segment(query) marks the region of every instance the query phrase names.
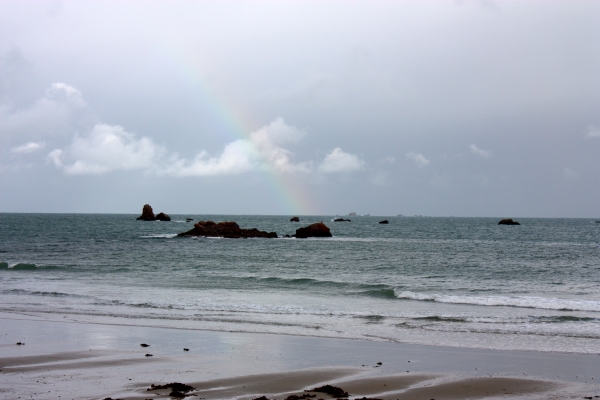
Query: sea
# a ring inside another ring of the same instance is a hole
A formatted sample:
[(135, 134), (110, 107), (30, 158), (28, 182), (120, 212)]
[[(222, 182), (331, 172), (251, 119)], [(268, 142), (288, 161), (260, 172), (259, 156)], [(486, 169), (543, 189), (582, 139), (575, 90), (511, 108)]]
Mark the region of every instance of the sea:
[[(592, 219), (551, 219), (519, 218), (519, 226), (498, 225), (499, 218), (409, 217), (352, 216), (350, 222), (333, 222), (335, 216), (300, 216), (300, 222), (290, 222), (290, 216), (202, 215), (171, 215), (171, 222), (136, 221), (137, 214), (34, 214), (0, 213), (0, 312), (52, 319), (107, 324), (165, 327), (194, 330), (266, 333), (474, 348), (589, 353), (600, 353), (600, 224)], [(185, 220), (235, 221), (242, 227), (277, 232), (279, 236), (294, 233), (297, 228), (321, 221), (331, 228), (332, 238), (235, 239), (175, 237), (194, 226)]]

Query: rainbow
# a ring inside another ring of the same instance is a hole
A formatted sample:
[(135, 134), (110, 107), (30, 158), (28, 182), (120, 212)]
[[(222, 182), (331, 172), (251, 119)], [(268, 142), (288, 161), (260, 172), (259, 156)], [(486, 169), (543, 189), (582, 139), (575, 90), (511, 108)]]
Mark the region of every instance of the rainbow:
[[(203, 70), (207, 69), (205, 65), (205, 59), (190, 57), (190, 51), (180, 51), (176, 53), (177, 46), (167, 46), (167, 52), (171, 54), (170, 60), (180, 61), (174, 63), (175, 67), (181, 71), (185, 77), (196, 90), (203, 102), (203, 106), (207, 107), (229, 134), (228, 142), (239, 139), (248, 140), (251, 132), (264, 125), (256, 121), (248, 110), (241, 107), (231, 99), (235, 96), (228, 96), (225, 90), (220, 90), (218, 94), (205, 83)], [(318, 213), (313, 201), (309, 198), (307, 190), (301, 186), (299, 182), (290, 182), (287, 176), (272, 169), (264, 169), (263, 178), (278, 201), (284, 214), (297, 215), (314, 215)]]

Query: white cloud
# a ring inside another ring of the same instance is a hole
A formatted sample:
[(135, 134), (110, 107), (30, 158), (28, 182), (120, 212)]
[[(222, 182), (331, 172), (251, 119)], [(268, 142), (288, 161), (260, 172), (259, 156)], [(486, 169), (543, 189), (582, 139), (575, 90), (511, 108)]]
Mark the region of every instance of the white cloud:
[(492, 153), (491, 151), (485, 150), (478, 148), (475, 144), (471, 144), (469, 147), (472, 153), (484, 158), (488, 158), (491, 157)]
[(297, 128), (287, 125), (282, 118), (278, 118), (269, 124), (251, 133), (249, 139), (237, 140), (226, 145), (220, 156), (210, 158), (204, 150), (191, 161), (179, 159), (175, 156), (167, 167), (160, 171), (161, 174), (180, 176), (204, 176), (238, 174), (265, 168), (277, 172), (310, 172), (312, 163), (292, 163), (293, 153), (280, 145), (301, 140), (306, 134)]
[(88, 136), (83, 137), (75, 136), (72, 142), (65, 150), (55, 149), (48, 155), (49, 159), (58, 167), (62, 169), (68, 174), (74, 175), (89, 174), (101, 174), (112, 171), (119, 170), (153, 169), (165, 152), (164, 148), (154, 143), (151, 139), (144, 137), (139, 139), (134, 135), (125, 131), (121, 126), (114, 126), (103, 124), (96, 124)]
[(43, 148), (46, 145), (42, 142), (30, 142), (23, 145), (11, 148), (11, 152), (15, 154), (26, 154), (34, 152)]
[(418, 153), (411, 152), (406, 154), (407, 157), (415, 162), (418, 167), (424, 167), (430, 164), (430, 161), (423, 156), (422, 154)]
[[(278, 118), (271, 123), (251, 133), (248, 139), (240, 139), (226, 145), (220, 155), (211, 157), (206, 151), (201, 151), (191, 160), (180, 158), (177, 153), (168, 154), (167, 150), (146, 137), (139, 138), (135, 135), (125, 131), (123, 127), (97, 123), (89, 134), (82, 136), (76, 135), (70, 145), (63, 149), (55, 149), (48, 154), (48, 160), (69, 175), (100, 174), (121, 170), (141, 170), (161, 175), (180, 176), (208, 176), (240, 174), (265, 169), (281, 173), (305, 173), (313, 171), (313, 161), (296, 163), (292, 161), (293, 153), (281, 145), (286, 143), (299, 141), (306, 134), (297, 128), (287, 125), (282, 118)], [(347, 153), (336, 147), (318, 167), (319, 172), (330, 173), (348, 172), (363, 169), (365, 163), (355, 155)]]
[(50, 84), (52, 85), (49, 88), (45, 90), (46, 98), (54, 101), (67, 103), (72, 106), (77, 108), (81, 108), (86, 106), (86, 104), (82, 97), (82, 95), (80, 91), (74, 87), (67, 84), (60, 82)]
[(586, 133), (586, 137), (589, 138), (600, 138), (600, 127), (598, 127), (594, 125), (591, 125), (587, 128)]
[(14, 109), (11, 105), (7, 104), (0, 105), (0, 135), (9, 138), (38, 138), (50, 135), (58, 135), (72, 132), (72, 127), (81, 113), (86, 107), (80, 92), (72, 86), (59, 82), (51, 85), (45, 92), (45, 96), (34, 102), (29, 108)]
[(324, 161), (319, 166), (319, 171), (326, 173), (334, 173), (355, 171), (363, 169), (365, 164), (358, 156), (344, 152), (341, 148), (337, 147), (325, 157)]

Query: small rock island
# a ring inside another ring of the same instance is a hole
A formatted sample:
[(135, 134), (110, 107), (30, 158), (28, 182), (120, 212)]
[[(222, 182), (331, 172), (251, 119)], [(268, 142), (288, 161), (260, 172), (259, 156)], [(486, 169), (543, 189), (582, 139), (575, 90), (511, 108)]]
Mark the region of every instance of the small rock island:
[(298, 238), (319, 237), (332, 237), (330, 230), (323, 222), (318, 222), (320, 223), (315, 223), (308, 226), (297, 229), (295, 235), (292, 236)]
[(498, 225), (520, 225), (520, 223), (509, 218), (510, 219), (503, 219), (498, 222)]
[(170, 216), (162, 212), (155, 216), (152, 208), (149, 204), (145, 204), (142, 211), (142, 215), (137, 218), (137, 220), (150, 221), (171, 221), (171, 220)]
[(276, 232), (271, 232), (261, 231), (255, 228), (251, 229), (241, 229), (237, 223), (232, 221), (216, 223), (212, 221), (201, 221), (193, 225), (195, 227), (186, 232), (179, 233), (177, 237), (190, 236), (215, 237), (232, 238), (277, 238), (278, 236)]

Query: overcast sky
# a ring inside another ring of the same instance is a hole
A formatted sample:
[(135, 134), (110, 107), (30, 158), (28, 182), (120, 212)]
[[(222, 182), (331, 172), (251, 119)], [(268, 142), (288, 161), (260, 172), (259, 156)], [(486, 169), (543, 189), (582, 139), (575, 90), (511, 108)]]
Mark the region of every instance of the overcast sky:
[(140, 213), (143, 203), (170, 214), (334, 214), (408, 215), (522, 217), (600, 217), (600, 1), (147, 1), (4, 1), (0, 2), (0, 212), (67, 212)]

